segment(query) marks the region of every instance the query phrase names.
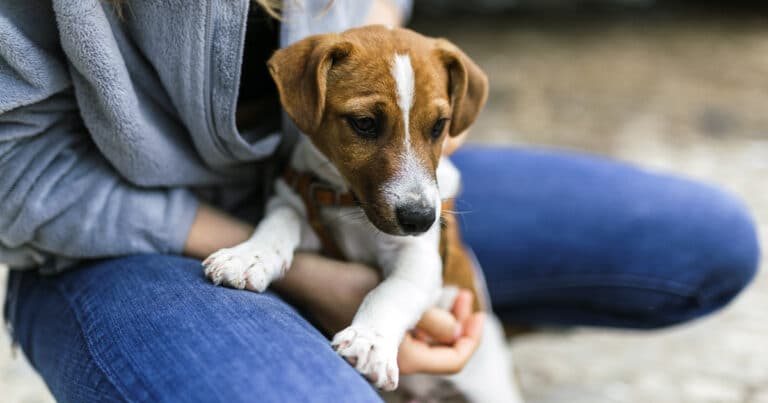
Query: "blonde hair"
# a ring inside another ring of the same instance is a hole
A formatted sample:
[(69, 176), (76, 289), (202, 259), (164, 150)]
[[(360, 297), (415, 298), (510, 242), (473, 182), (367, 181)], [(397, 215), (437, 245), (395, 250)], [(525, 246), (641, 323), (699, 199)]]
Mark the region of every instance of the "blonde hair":
[(252, 0), (264, 9), (268, 14), (274, 18), (279, 20), (281, 19), (281, 15), (283, 0)]

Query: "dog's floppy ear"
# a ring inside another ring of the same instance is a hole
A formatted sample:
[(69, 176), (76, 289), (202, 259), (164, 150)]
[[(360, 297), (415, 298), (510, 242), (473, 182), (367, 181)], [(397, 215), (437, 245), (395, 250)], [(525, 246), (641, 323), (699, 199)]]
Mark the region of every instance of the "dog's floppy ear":
[(475, 120), (486, 101), (488, 94), (488, 79), (484, 72), (467, 56), (457, 47), (445, 39), (437, 39), (437, 47), (439, 56), (448, 71), (449, 82), (448, 87), (452, 111), (452, 117), (450, 123), (450, 135), (455, 136), (467, 130)]
[(325, 107), (327, 75), (333, 64), (347, 56), (352, 50), (352, 44), (341, 40), (338, 34), (326, 34), (308, 37), (274, 53), (267, 63), (271, 75), (277, 86), (281, 102), (287, 114), (302, 132), (309, 134), (314, 133), (320, 124)]

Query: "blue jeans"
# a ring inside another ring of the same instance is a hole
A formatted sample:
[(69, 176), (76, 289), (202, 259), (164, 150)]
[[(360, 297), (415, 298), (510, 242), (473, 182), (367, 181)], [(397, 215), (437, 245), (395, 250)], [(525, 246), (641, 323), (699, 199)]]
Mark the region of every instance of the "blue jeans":
[[(507, 149), (467, 148), (454, 157), (464, 176), (464, 192), (457, 204), (467, 241), (474, 249), (484, 269), (495, 310), (503, 320), (517, 323), (596, 325), (639, 328), (654, 328), (684, 322), (722, 307), (742, 290), (755, 274), (759, 252), (753, 222), (741, 202), (712, 187), (678, 178), (649, 173), (629, 166), (597, 158), (546, 151)], [(199, 261), (175, 256), (145, 255), (94, 262), (52, 278), (29, 272), (12, 272), (6, 315), (24, 352), (60, 401), (198, 401), (202, 402), (275, 401), (363, 402), (380, 400), (364, 380), (331, 350), (326, 339), (293, 309), (272, 293), (259, 294), (211, 286), (203, 277)]]

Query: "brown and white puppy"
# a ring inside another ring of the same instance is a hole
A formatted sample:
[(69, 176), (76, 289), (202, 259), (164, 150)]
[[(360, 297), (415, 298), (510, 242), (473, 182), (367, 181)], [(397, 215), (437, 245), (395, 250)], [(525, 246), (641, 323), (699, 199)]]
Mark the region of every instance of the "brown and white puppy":
[[(447, 40), (428, 38), (407, 29), (392, 29), (381, 26), (369, 26), (344, 32), (309, 37), (275, 53), (268, 63), (286, 113), (305, 135), (296, 147), (291, 162), (293, 170), (311, 172), (341, 192), (351, 192), (359, 202), (359, 206), (326, 208), (321, 213), (345, 257), (381, 268), (384, 281), (367, 295), (350, 326), (333, 337), (332, 346), (380, 389), (393, 390), (398, 385), (397, 350), (405, 332), (412, 328), (427, 308), (436, 304), (443, 291), (441, 279), (442, 262), (439, 252), (441, 200), (456, 196), (460, 180), (458, 172), (441, 154), (445, 137), (461, 134), (472, 124), (486, 101), (488, 86), (486, 75), (461, 51)], [(288, 269), (295, 250), (319, 250), (321, 244), (309, 225), (304, 202), (283, 180), (277, 180), (275, 196), (269, 201), (266, 215), (248, 242), (217, 252), (204, 262), (205, 274), (215, 283), (261, 291)], [(459, 389), (477, 402), (518, 402), (501, 333), (496, 318), (489, 318), (481, 345), (463, 372), (452, 377)]]

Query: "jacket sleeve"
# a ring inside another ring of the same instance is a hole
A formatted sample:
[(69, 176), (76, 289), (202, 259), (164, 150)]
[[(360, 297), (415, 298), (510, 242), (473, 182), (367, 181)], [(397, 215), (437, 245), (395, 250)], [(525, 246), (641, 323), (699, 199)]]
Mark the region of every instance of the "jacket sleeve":
[[(140, 253), (180, 253), (197, 209), (197, 200), (188, 190), (179, 188), (141, 188), (126, 181), (113, 169), (90, 139), (79, 115), (65, 57), (59, 47), (54, 24), (24, 23), (23, 16), (13, 16), (13, 8), (0, 7), (0, 263), (6, 263), (15, 268), (33, 267), (45, 264), (84, 258), (93, 258)], [(31, 18), (45, 19), (45, 15), (36, 15)]]

